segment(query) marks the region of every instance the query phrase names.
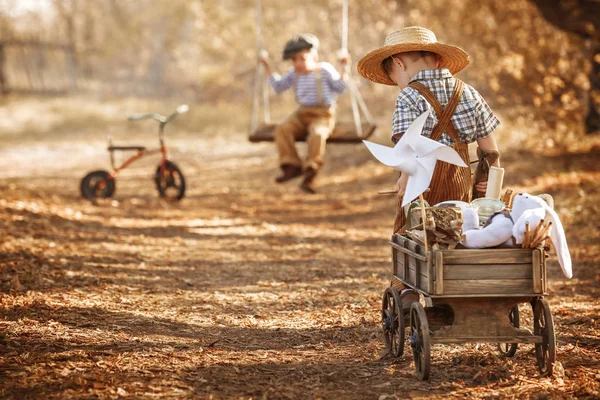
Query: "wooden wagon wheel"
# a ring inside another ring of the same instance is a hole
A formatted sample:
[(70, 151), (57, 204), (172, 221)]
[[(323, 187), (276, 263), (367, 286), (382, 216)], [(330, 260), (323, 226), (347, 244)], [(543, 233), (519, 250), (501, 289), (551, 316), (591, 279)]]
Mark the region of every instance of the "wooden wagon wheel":
[(393, 357), (400, 357), (403, 355), (405, 335), (405, 327), (403, 310), (399, 292), (394, 287), (388, 287), (384, 293), (382, 301), (382, 324), (386, 349)]
[[(498, 349), (501, 355), (505, 357), (513, 357), (515, 354), (519, 343), (498, 343)], [(519, 310), (518, 305), (514, 305), (509, 314), (509, 318), (511, 325), (515, 327), (515, 328), (519, 328), (520, 326)]]
[(539, 298), (534, 304), (534, 335), (538, 336), (542, 336), (542, 344), (535, 344), (535, 349), (538, 367), (539, 371), (542, 376), (551, 376), (553, 371), (553, 367), (556, 357), (556, 341), (553, 320), (549, 306), (545, 299)]
[(424, 308), (420, 303), (413, 303), (410, 312), (410, 324), (411, 332), (409, 340), (412, 348), (415, 366), (416, 370), (416, 374), (419, 380), (426, 380), (429, 378), (430, 368), (430, 337), (429, 328)]

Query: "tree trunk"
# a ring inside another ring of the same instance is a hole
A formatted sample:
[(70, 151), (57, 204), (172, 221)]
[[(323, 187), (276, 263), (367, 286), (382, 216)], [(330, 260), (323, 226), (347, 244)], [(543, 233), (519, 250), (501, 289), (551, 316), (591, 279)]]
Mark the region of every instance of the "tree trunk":
[(600, 43), (598, 41), (591, 52), (591, 57), (592, 67), (589, 78), (590, 80), (589, 103), (589, 110), (585, 121), (586, 129), (586, 133), (600, 133)]
[(593, 133), (600, 132), (600, 1), (596, 0), (580, 0), (566, 1), (544, 0), (531, 0), (537, 7), (544, 18), (549, 22), (560, 29), (570, 33), (573, 33), (591, 42), (590, 60), (592, 64), (590, 75), (588, 76), (590, 83), (590, 89), (588, 93), (588, 101), (589, 109), (585, 121), (586, 129), (586, 133)]
[(4, 95), (8, 94), (8, 86), (4, 70), (5, 64), (5, 57), (4, 46), (1, 42), (0, 45), (0, 95)]

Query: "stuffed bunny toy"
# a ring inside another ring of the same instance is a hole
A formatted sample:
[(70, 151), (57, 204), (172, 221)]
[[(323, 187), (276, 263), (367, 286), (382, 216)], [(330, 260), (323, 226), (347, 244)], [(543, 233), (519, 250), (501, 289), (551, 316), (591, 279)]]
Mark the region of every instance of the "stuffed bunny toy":
[(556, 212), (540, 197), (531, 195), (527, 193), (522, 193), (515, 196), (511, 211), (504, 210), (490, 217), (485, 226), (479, 229), (479, 220), (476, 209), (468, 208), (464, 210), (463, 239), (461, 243), (468, 248), (483, 248), (500, 246), (507, 247), (515, 247), (523, 243), (527, 224), (531, 227), (537, 227), (541, 220), (551, 221), (550, 237), (557, 254), (559, 263), (564, 274), (567, 278), (572, 278), (572, 263), (563, 226)]

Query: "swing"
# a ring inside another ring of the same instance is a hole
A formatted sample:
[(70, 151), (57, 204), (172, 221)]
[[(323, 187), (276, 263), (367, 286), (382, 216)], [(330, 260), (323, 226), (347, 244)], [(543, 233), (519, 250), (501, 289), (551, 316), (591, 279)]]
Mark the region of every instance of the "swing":
[[(257, 0), (256, 4), (257, 12), (257, 62), (253, 93), (252, 112), (249, 141), (253, 143), (274, 141), (274, 132), (277, 124), (270, 121), (269, 85), (264, 74), (264, 68), (260, 62), (259, 56), (263, 48), (262, 19), (262, 7), (261, 0)], [(368, 138), (375, 132), (376, 128), (373, 118), (366, 105), (358, 89), (351, 73), (348, 63), (345, 67), (348, 77), (347, 88), (350, 92), (353, 121), (342, 121), (336, 120), (335, 128), (327, 140), (328, 143), (359, 143)], [(342, 48), (347, 54), (348, 34), (348, 0), (343, 0), (342, 29)], [(263, 120), (259, 123), (259, 114), (262, 101)], [(305, 141), (307, 135), (302, 135), (295, 141)], [(367, 121), (361, 121), (361, 111)]]

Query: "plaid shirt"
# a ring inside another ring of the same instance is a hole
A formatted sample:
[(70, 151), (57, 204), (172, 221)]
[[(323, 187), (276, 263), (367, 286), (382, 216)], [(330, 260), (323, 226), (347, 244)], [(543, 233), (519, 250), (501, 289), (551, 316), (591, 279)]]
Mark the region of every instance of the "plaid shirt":
[[(472, 87), (465, 83), (462, 97), (451, 120), (458, 133), (460, 140), (466, 144), (490, 136), (500, 123), (480, 94)], [(432, 107), (418, 91), (411, 87), (406, 87), (400, 93), (397, 99), (392, 124), (392, 136), (404, 133), (416, 118), (428, 110), (432, 111), (425, 124), (422, 135), (429, 138), (434, 127), (438, 122), (438, 117)], [(448, 69), (441, 69), (423, 70), (415, 75), (412, 81), (418, 81), (425, 85), (439, 101), (444, 108), (451, 98), (456, 81)], [(445, 145), (455, 144), (447, 133), (443, 133), (439, 142)], [(397, 142), (393, 137), (392, 141)]]

